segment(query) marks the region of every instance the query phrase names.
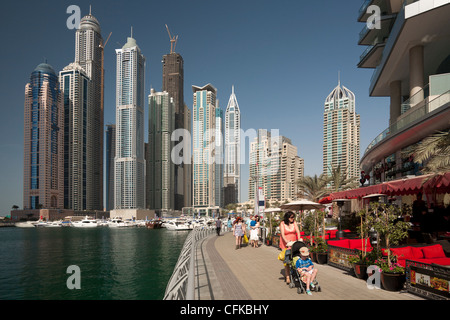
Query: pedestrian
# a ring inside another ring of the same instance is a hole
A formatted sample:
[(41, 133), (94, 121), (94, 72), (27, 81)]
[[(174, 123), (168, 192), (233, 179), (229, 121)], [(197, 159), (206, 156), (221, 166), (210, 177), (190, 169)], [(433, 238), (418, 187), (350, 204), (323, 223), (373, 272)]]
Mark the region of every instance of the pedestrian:
[(231, 221), (231, 217), (228, 217), (227, 227), (227, 231), (231, 231), (233, 226), (232, 219)]
[(233, 228), (233, 233), (235, 237), (236, 240), (235, 245), (236, 243), (236, 248), (234, 249), (240, 249), (242, 240), (243, 235), (244, 237), (245, 231), (245, 225), (241, 217), (237, 217), (234, 223)]
[[(290, 246), (286, 245), (290, 242), (294, 242), (301, 239), (300, 232), (297, 224), (295, 220), (295, 214), (292, 212), (287, 212), (284, 216), (284, 220), (280, 224), (280, 228), (281, 234), (279, 246), (280, 245), (280, 250), (284, 251)], [(286, 283), (289, 284), (290, 282), (290, 269), (289, 265), (285, 263), (285, 275)]]
[(220, 236), (220, 232), (222, 227), (222, 222), (219, 216), (218, 215), (216, 222), (216, 228), (217, 236)]
[(250, 240), (251, 244), (254, 248), (258, 248), (259, 246), (258, 241), (259, 243), (259, 229), (260, 225), (259, 220), (259, 216), (255, 216), (250, 224), (250, 229), (251, 227), (250, 234)]

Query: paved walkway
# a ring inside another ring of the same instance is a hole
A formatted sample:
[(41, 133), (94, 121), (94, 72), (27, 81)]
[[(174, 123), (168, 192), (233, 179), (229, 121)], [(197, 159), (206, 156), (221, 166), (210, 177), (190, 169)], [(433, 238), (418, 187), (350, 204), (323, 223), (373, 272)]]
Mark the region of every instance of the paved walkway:
[(323, 300), (424, 300), (420, 297), (404, 292), (391, 292), (379, 289), (368, 289), (365, 281), (356, 278), (339, 269), (326, 265), (315, 264), (318, 270), (318, 279), (323, 292), (313, 292), (312, 297), (305, 294), (298, 295), (296, 289), (291, 289), (284, 283), (284, 268), (282, 262), (276, 259), (280, 251), (276, 248), (263, 245), (258, 248), (253, 248), (249, 246), (236, 250), (234, 237), (229, 232), (218, 236), (214, 235), (202, 240), (197, 249), (196, 291), (195, 300)]

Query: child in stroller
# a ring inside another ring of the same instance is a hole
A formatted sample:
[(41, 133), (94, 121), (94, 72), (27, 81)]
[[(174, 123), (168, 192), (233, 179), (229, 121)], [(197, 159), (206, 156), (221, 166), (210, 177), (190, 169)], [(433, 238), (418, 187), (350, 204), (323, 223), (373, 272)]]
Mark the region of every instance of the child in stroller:
[(313, 264), (309, 257), (309, 251), (305, 243), (301, 241), (296, 242), (291, 244), (291, 249), (286, 250), (285, 258), (285, 262), (290, 266), (291, 282), (289, 286), (291, 288), (297, 287), (297, 293), (300, 294), (305, 292), (309, 295), (312, 295), (310, 288), (317, 292), (321, 292), (321, 287), (315, 278), (317, 274), (317, 269), (315, 269)]

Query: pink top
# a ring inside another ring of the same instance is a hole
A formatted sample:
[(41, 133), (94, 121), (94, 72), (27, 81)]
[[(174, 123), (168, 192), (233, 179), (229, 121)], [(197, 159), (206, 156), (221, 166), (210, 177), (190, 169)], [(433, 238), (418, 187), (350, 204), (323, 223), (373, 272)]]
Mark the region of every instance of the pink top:
[(288, 242), (284, 242), (282, 235), (280, 238), (280, 242), (279, 243), (282, 250), (287, 248), (287, 243), (291, 241), (295, 241), (299, 240), (297, 238), (296, 222), (293, 223), (295, 224), (291, 224), (288, 226), (285, 225), (284, 222), (281, 222), (280, 226), (280, 230), (282, 228), (284, 228), (284, 235), (287, 241)]

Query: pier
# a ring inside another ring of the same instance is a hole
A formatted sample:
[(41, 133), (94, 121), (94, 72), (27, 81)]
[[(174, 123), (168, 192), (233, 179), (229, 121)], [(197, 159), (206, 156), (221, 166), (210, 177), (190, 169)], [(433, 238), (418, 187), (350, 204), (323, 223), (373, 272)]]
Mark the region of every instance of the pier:
[[(358, 279), (344, 271), (328, 265), (314, 264), (318, 271), (318, 279), (322, 292), (313, 292), (311, 297), (305, 294), (298, 294), (296, 289), (290, 289), (284, 280), (284, 267), (282, 262), (278, 260), (279, 249), (271, 246), (262, 245), (258, 248), (254, 248), (248, 245), (236, 250), (234, 237), (231, 232), (226, 232), (218, 236), (211, 231), (209, 234), (195, 242), (190, 243), (196, 249), (189, 254), (195, 259), (188, 264), (194, 266), (193, 279), (190, 286), (191, 293), (189, 299), (165, 296), (169, 299), (205, 301), (218, 300), (351, 300), (423, 300), (423, 298), (403, 291), (397, 292), (391, 292), (381, 289), (368, 289), (366, 281)], [(186, 279), (190, 277), (186, 275)]]

